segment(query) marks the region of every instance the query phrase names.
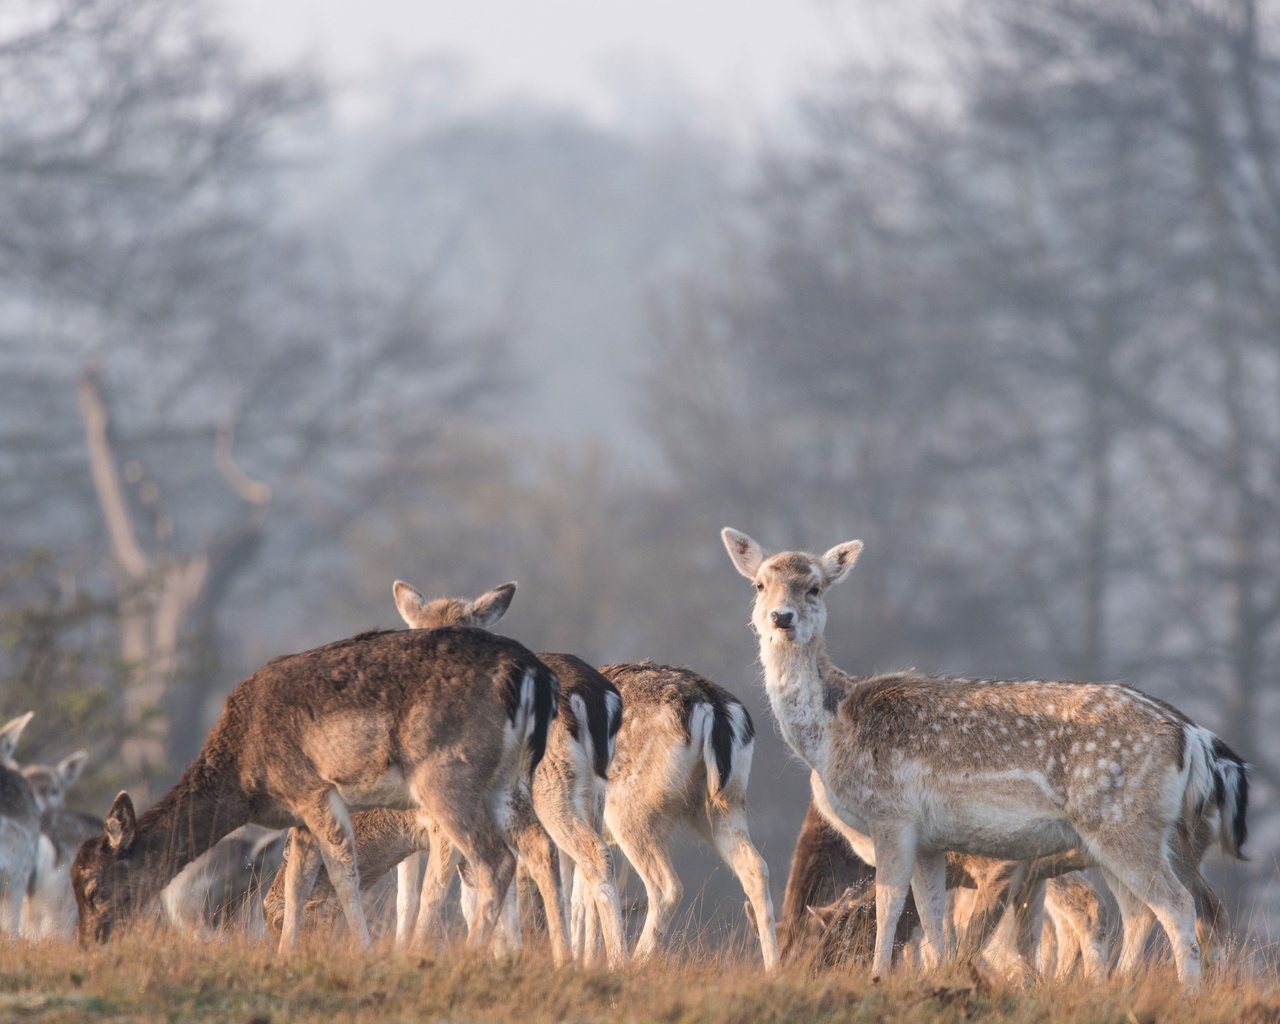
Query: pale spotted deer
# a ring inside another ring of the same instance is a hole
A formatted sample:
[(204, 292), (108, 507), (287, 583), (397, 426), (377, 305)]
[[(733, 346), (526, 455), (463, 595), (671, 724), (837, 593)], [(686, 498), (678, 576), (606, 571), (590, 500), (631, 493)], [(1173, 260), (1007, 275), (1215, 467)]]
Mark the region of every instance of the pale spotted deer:
[(118, 926), (134, 918), (185, 865), (233, 829), (250, 822), (270, 827), (294, 826), (286, 872), (282, 952), (296, 945), (303, 903), (318, 867), (316, 849), (336, 890), (351, 934), (365, 947), (370, 939), (359, 897), (359, 881), (349, 811), (378, 805), (417, 810), (443, 828), (476, 869), (480, 908), (471, 943), (487, 942), (515, 867), (503, 829), (515, 778), (529, 776), (542, 754), (556, 701), (556, 678), (531, 652), (513, 641), (473, 629), (377, 631), (272, 661), (235, 687), (196, 760), (169, 793), (139, 818), (127, 793), (119, 794), (106, 818), (103, 835), (83, 844), (72, 867), (81, 941), (105, 941)]
[[(165, 921), (189, 934), (209, 938), (220, 932), (235, 932), (246, 938), (264, 933), (261, 898), (263, 891), (279, 873), (287, 833), (250, 824), (237, 828), (185, 866), (160, 893), (159, 902)], [(365, 864), (357, 857), (363, 887)]]
[(64, 758), (55, 765), (29, 764), (21, 770), (30, 785), (40, 813), (40, 833), (35, 870), (23, 914), (23, 933), (31, 937), (40, 937), (70, 935), (75, 925), (75, 906), (70, 879), (70, 863), (80, 843), (97, 832), (96, 819), (66, 809), (65, 800), (68, 789), (78, 780), (88, 759), (87, 751), (80, 750)]
[[(614, 685), (588, 665), (572, 655), (539, 653), (538, 657), (556, 673), (560, 686), (559, 712), (550, 727), (545, 756), (533, 780), (532, 793), (522, 792), (513, 813), (513, 841), (523, 864), (539, 887), (557, 960), (568, 950), (564, 908), (567, 870), (571, 866), (582, 874), (586, 893), (603, 921), (606, 956), (612, 967), (626, 959), (620, 908), (608, 850), (600, 835), (598, 809), (623, 709)], [(393, 866), (397, 868), (397, 943), (424, 942), (435, 931), (460, 853), (442, 831), (403, 811), (379, 810), (354, 815), (353, 824), (357, 855), (369, 885)], [(424, 630), (459, 625), (488, 628), (508, 609), (516, 589), (515, 582), (495, 587), (475, 599), (443, 598), (429, 601), (411, 585), (397, 579), (392, 588), (399, 614), (411, 628)], [(277, 884), (266, 897), (265, 908), (269, 926), (278, 918), (280, 901)], [(506, 941), (519, 943), (518, 924), (510, 912), (504, 920)], [(314, 892), (319, 912), (328, 896), (322, 881)], [(424, 881), (420, 851), (429, 851)], [(514, 909), (514, 886), (508, 897), (508, 908)]]
[(1121, 906), (1125, 934), (1119, 969), (1134, 969), (1153, 913), (1170, 939), (1180, 980), (1193, 987), (1202, 973), (1194, 900), (1172, 863), (1180, 819), (1216, 818), (1216, 838), (1225, 852), (1238, 858), (1246, 833), (1247, 781), (1245, 765), (1220, 739), (1144, 693), (1120, 684), (952, 679), (905, 673), (853, 678), (837, 669), (826, 654), (824, 592), (848, 574), (863, 547), (857, 540), (837, 545), (821, 556), (792, 551), (768, 556), (752, 538), (729, 528), (721, 533), (732, 562), (757, 590), (751, 623), (758, 635), (766, 692), (785, 739), (817, 775), (835, 818), (870, 840), (876, 869), (877, 942), (872, 971), (878, 978), (890, 968), (894, 930), (908, 889), (912, 887), (929, 946), (936, 957), (944, 956), (945, 859), (947, 850), (1022, 861), (1083, 846), (1094, 857)]
[(754, 726), (746, 707), (728, 691), (691, 670), (644, 661), (603, 666), (600, 670), (622, 693), (624, 718), (605, 802), (605, 825), (641, 878), (649, 905), (635, 954), (641, 957), (656, 953), (684, 890), (672, 863), (671, 850), (676, 834), (686, 829), (713, 848), (739, 880), (748, 900), (766, 969), (774, 970), (779, 959), (768, 867), (750, 839), (746, 798), (754, 745)]
[(0, 933), (15, 935), (19, 933), (26, 894), (36, 867), (40, 829), (39, 809), (29, 783), (17, 769), (12, 758), (20, 736), (34, 714), (28, 712), (0, 727)]

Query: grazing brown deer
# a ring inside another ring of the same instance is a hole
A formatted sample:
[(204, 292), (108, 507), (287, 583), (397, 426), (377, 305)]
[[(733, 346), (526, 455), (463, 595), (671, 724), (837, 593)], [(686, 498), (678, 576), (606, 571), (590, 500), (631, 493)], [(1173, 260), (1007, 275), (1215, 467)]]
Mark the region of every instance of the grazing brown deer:
[(73, 867), (81, 940), (105, 941), (116, 927), (130, 920), (189, 862), (237, 826), (251, 822), (271, 828), (294, 826), (287, 864), (281, 950), (291, 950), (296, 943), (303, 904), (318, 867), (316, 848), (337, 893), (352, 936), (368, 946), (350, 818), (351, 809), (386, 806), (419, 811), (443, 828), (476, 871), (479, 907), (472, 944), (487, 942), (515, 866), (504, 835), (516, 778), (528, 778), (542, 755), (556, 702), (556, 680), (552, 672), (518, 643), (472, 628), (370, 632), (312, 650), (275, 659), (236, 686), (197, 758), (172, 790), (139, 818), (127, 793), (119, 794), (105, 820), (103, 835), (82, 845)]
[[(626, 960), (618, 894), (608, 849), (600, 836), (599, 809), (623, 709), (616, 687), (590, 666), (572, 655), (541, 653), (537, 656), (557, 674), (560, 686), (558, 713), (549, 730), (545, 756), (533, 780), (532, 794), (523, 793), (512, 817), (519, 825), (513, 838), (522, 862), (538, 885), (556, 958), (563, 959), (568, 948), (564, 917), (565, 876), (571, 866), (582, 874), (584, 891), (603, 923), (606, 956), (611, 967)], [(460, 857), (445, 833), (411, 815), (389, 809), (359, 813), (352, 819), (357, 855), (369, 885), (393, 866), (398, 868), (397, 942), (423, 942), (434, 931)], [(487, 629), (505, 613), (515, 595), (516, 583), (501, 584), (472, 600), (453, 598), (427, 599), (408, 583), (396, 580), (392, 592), (403, 620), (414, 629), (434, 629), (455, 624)], [(279, 886), (273, 886), (264, 903), (269, 925), (279, 916)], [(320, 881), (313, 898), (319, 911), (329, 895)], [(519, 942), (518, 925), (508, 916), (508, 942)], [(424, 882), (418, 851), (429, 851)]]
[(40, 830), (39, 808), (29, 783), (17, 769), (12, 757), (22, 732), (34, 714), (28, 712), (0, 727), (0, 933), (17, 936), (20, 929), (24, 902), (36, 868)]
[(1238, 857), (1246, 835), (1247, 781), (1245, 764), (1218, 738), (1161, 702), (1125, 685), (1045, 681), (962, 680), (903, 673), (854, 678), (837, 669), (826, 654), (824, 592), (848, 574), (863, 547), (857, 540), (837, 545), (821, 556), (792, 551), (768, 556), (752, 538), (729, 528), (721, 534), (734, 565), (757, 589), (752, 621), (759, 640), (767, 696), (786, 740), (817, 775), (835, 818), (871, 841), (876, 869), (877, 944), (872, 971), (878, 977), (889, 971), (894, 931), (909, 887), (913, 890), (928, 944), (937, 959), (944, 955), (946, 851), (1024, 861), (1081, 847), (1088, 849), (1117, 898), (1125, 926), (1120, 970), (1136, 967), (1153, 913), (1170, 939), (1180, 980), (1193, 987), (1202, 973), (1194, 900), (1175, 864), (1179, 820), (1214, 815), (1218, 842), (1226, 853)]

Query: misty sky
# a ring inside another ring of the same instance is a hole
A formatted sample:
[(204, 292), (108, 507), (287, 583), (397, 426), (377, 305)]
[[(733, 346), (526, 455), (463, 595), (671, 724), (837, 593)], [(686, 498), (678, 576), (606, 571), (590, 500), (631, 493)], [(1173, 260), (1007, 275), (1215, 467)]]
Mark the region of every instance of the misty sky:
[(869, 37), (890, 17), (902, 18), (876, 4), (849, 5), (837, 0), (754, 0), (749, 5), (731, 0), (648, 0), (644, 3), (589, 0), (469, 0), (464, 4), (406, 4), (399, 0), (271, 0), (221, 0), (229, 26), (268, 61), (308, 59), (343, 83), (358, 84), (385, 64), (433, 53), (457, 54), (474, 70), (477, 88), (489, 97), (517, 96), (571, 105), (607, 121), (629, 113), (618, 108), (638, 92), (692, 94), (715, 115), (743, 124), (773, 118), (795, 93)]

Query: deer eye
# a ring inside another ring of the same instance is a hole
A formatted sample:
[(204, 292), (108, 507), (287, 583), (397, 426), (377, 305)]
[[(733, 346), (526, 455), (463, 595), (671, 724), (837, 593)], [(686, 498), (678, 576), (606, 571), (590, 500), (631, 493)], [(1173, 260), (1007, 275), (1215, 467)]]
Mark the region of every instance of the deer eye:
[(813, 586), (807, 592), (809, 597), (818, 597), (820, 588), (817, 586)]
[(765, 589), (765, 585), (761, 582), (757, 582), (755, 585), (757, 591), (761, 592)]

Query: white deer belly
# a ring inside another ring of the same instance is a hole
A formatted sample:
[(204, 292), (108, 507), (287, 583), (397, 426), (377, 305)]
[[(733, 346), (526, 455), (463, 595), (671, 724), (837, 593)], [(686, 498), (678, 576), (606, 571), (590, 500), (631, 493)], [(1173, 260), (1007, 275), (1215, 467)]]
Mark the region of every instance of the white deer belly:
[(948, 786), (946, 782), (925, 788), (922, 794), (918, 835), (919, 844), (926, 849), (955, 851), (1005, 859), (1023, 859), (1067, 850), (1080, 845), (1081, 838), (1044, 779), (1021, 773), (1002, 773), (976, 781), (971, 779), (963, 786)]

